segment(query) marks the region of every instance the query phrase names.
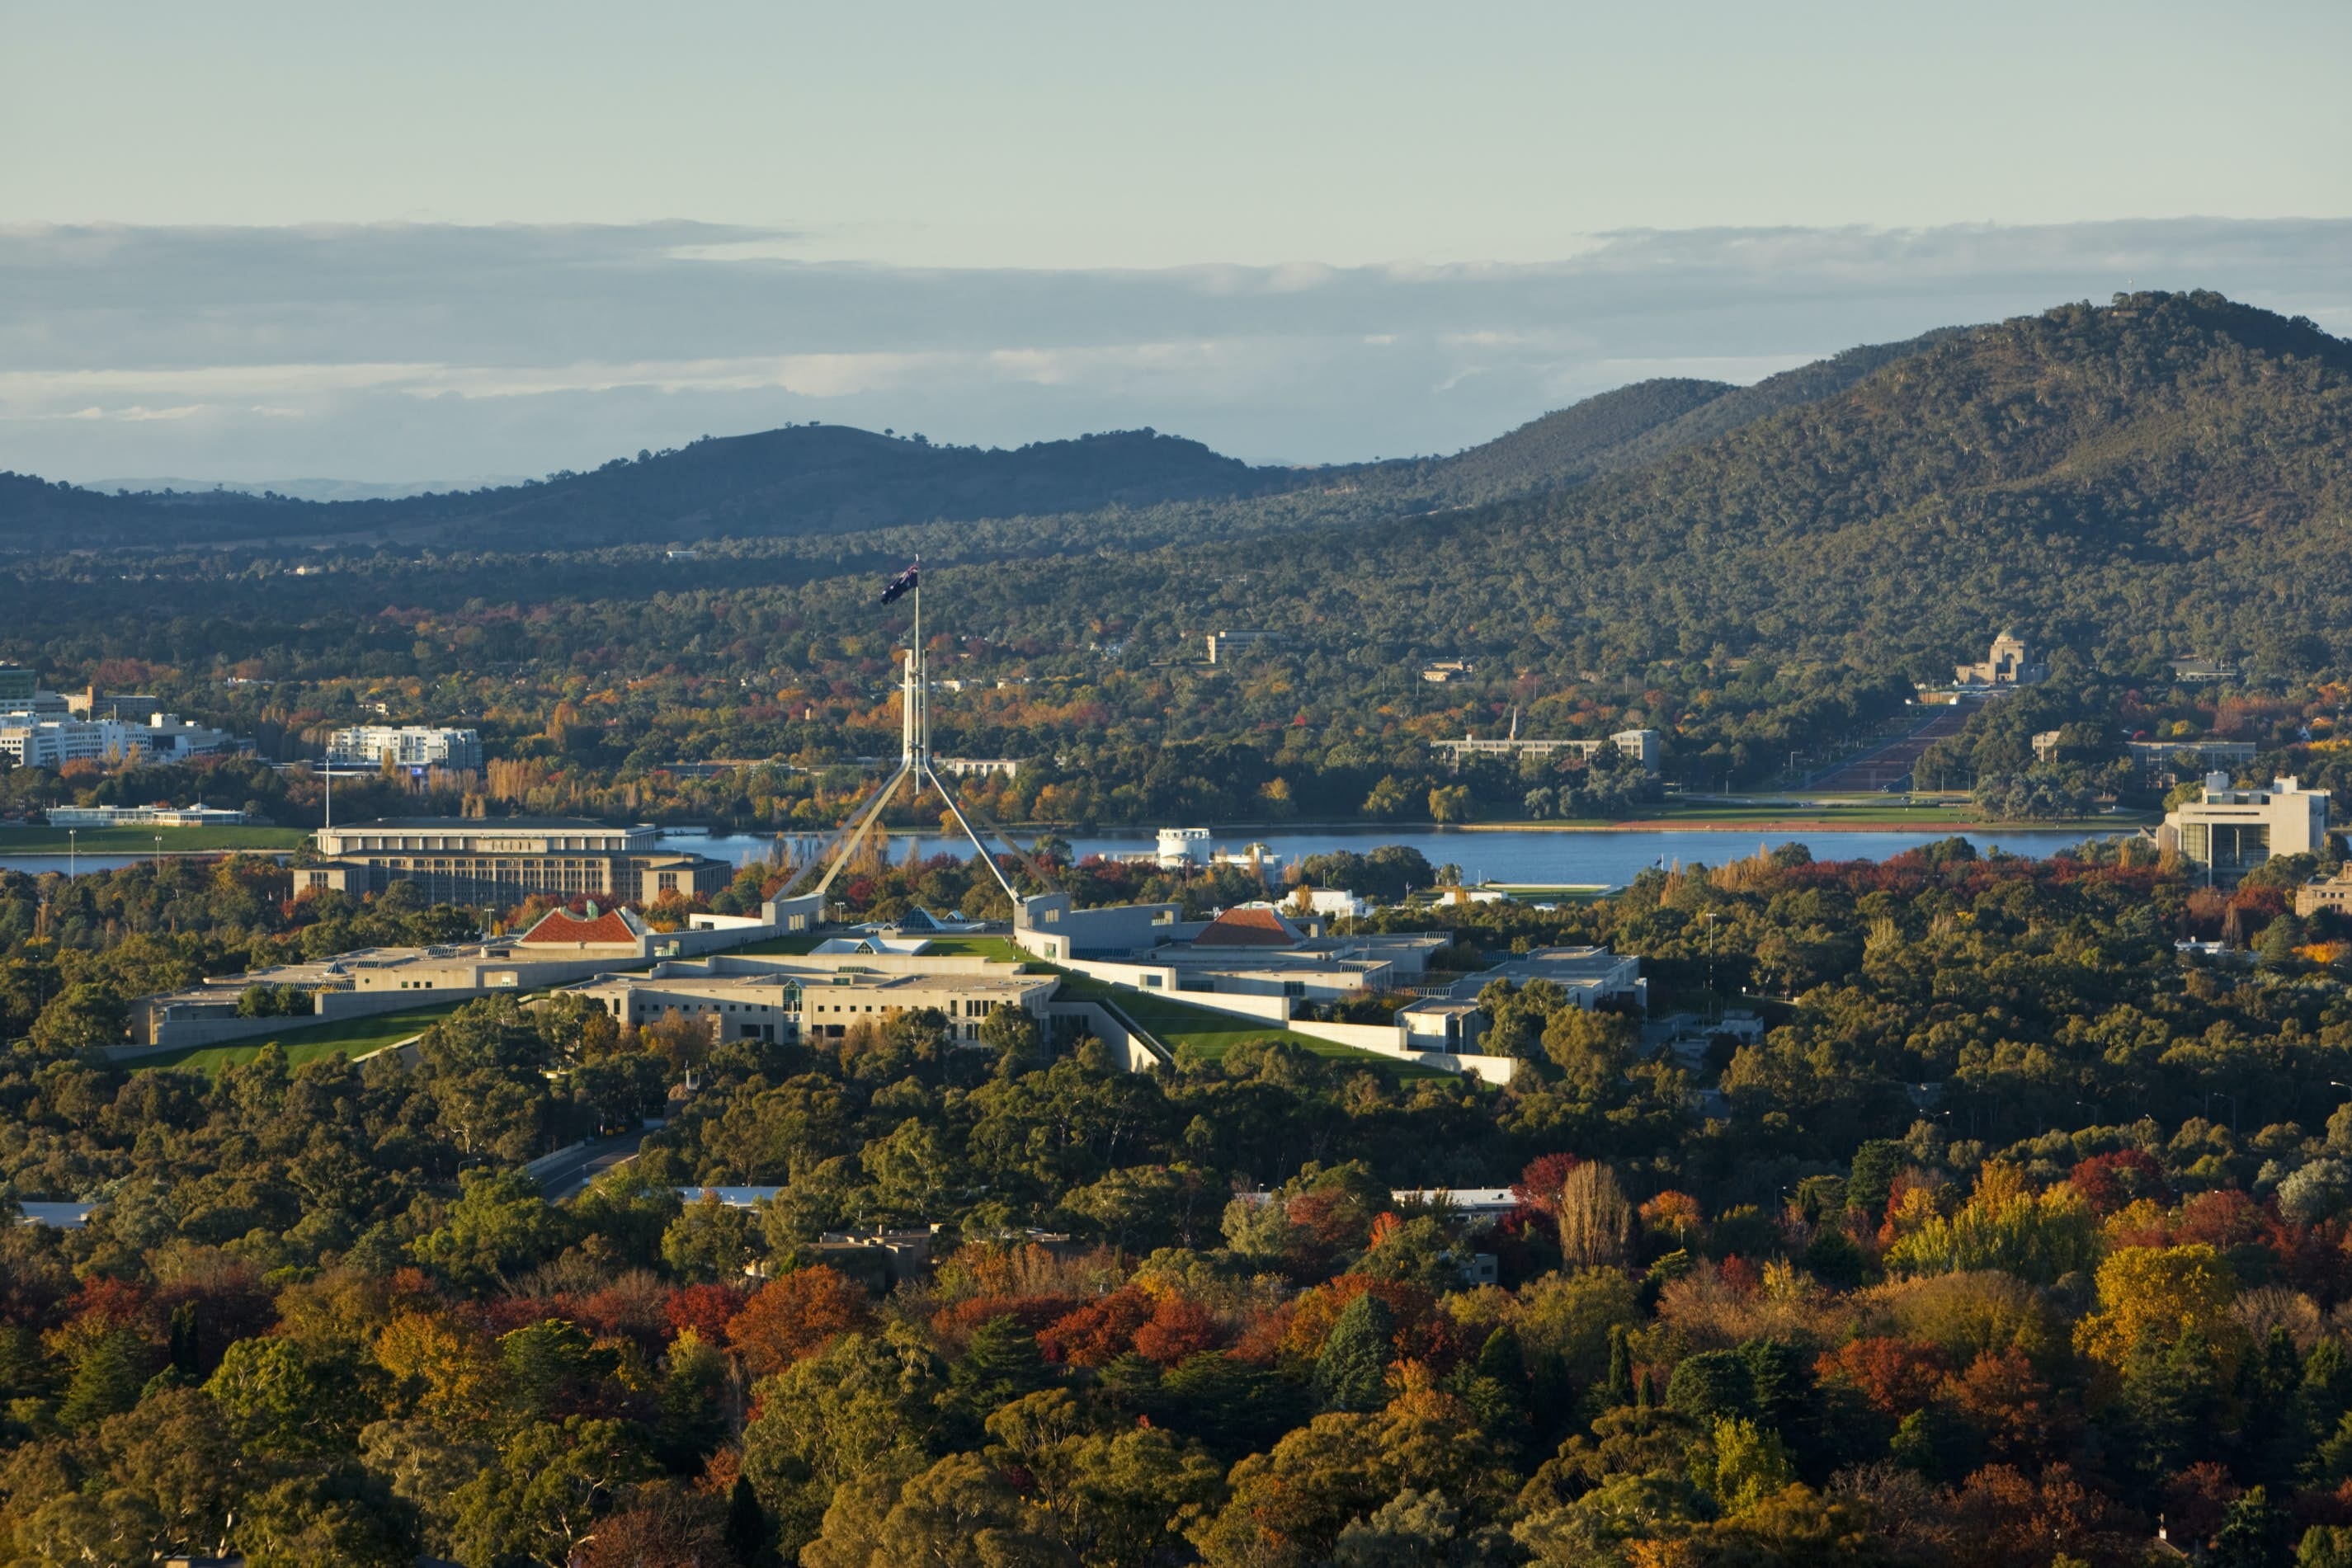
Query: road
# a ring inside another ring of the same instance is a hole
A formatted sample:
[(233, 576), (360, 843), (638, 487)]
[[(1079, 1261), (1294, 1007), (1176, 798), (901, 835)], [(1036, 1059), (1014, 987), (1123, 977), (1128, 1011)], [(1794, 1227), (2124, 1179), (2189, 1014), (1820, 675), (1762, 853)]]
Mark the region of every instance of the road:
[(635, 1158), (645, 1138), (654, 1128), (644, 1128), (588, 1143), (536, 1173), (545, 1197), (551, 1202), (562, 1201), (578, 1194), (601, 1175)]

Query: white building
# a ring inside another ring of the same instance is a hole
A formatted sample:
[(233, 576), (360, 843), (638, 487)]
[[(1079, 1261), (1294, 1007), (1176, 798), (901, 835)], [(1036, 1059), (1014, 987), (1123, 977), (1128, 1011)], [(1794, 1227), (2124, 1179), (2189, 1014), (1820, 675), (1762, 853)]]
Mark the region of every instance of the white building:
[(2302, 789), (2294, 777), (2276, 779), (2269, 789), (2233, 789), (2227, 773), (2209, 774), (2200, 800), (2186, 802), (2167, 814), (2158, 835), (2158, 844), (2203, 868), (2212, 883), (2233, 883), (2247, 871), (2275, 855), (2320, 852), (2327, 839), (2329, 797), (2325, 791)]
[(91, 760), (108, 764), (142, 760), (175, 761), (220, 748), (230, 741), (224, 732), (184, 722), (173, 715), (157, 714), (145, 725), (110, 719), (92, 721), (45, 718), (21, 714), (0, 715), (0, 753), (11, 757), (17, 766), (59, 768), (72, 761)]
[(1158, 831), (1155, 860), (1162, 868), (1171, 868), (1207, 865), (1211, 852), (1209, 830), (1205, 828), (1162, 828)]
[(212, 808), (197, 804), (182, 807), (160, 804), (146, 806), (52, 807), (46, 815), (52, 827), (101, 827), (136, 825), (164, 827), (201, 827), (242, 825), (247, 820), (244, 811)]
[(469, 729), (377, 726), (352, 727), (333, 732), (328, 743), (328, 760), (332, 766), (374, 768), (390, 761), (394, 767), (414, 771), (436, 768), (456, 770), (478, 770), (482, 763), (482, 750), (478, 732)]

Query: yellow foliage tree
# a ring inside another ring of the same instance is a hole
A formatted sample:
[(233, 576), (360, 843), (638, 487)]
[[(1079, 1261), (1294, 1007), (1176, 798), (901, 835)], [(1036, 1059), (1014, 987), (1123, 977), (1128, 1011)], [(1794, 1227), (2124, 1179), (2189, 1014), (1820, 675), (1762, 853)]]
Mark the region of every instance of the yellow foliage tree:
[(2230, 1310), (2239, 1291), (2235, 1276), (2215, 1249), (2203, 1243), (2166, 1248), (2129, 1247), (2117, 1249), (2100, 1265), (2096, 1278), (2099, 1308), (2077, 1326), (2074, 1343), (2079, 1353), (2117, 1369), (2144, 1341), (2157, 1347), (2168, 1346), (2193, 1329), (2213, 1346), (2226, 1374), (2233, 1365), (2239, 1333)]

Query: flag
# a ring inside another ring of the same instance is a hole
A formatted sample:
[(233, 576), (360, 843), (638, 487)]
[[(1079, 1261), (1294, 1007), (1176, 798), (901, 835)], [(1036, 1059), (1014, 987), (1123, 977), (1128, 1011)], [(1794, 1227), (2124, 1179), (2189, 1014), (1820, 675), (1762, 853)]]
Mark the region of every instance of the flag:
[(890, 604), (908, 591), (918, 586), (919, 565), (919, 561), (887, 581), (880, 597), (880, 603)]

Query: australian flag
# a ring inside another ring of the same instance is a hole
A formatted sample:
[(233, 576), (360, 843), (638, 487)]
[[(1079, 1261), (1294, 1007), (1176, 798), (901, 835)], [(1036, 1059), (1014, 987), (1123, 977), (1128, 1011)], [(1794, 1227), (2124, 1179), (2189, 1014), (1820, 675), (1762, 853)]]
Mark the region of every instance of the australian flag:
[(883, 604), (889, 604), (918, 585), (919, 566), (919, 561), (889, 580), (883, 589), (879, 601)]

